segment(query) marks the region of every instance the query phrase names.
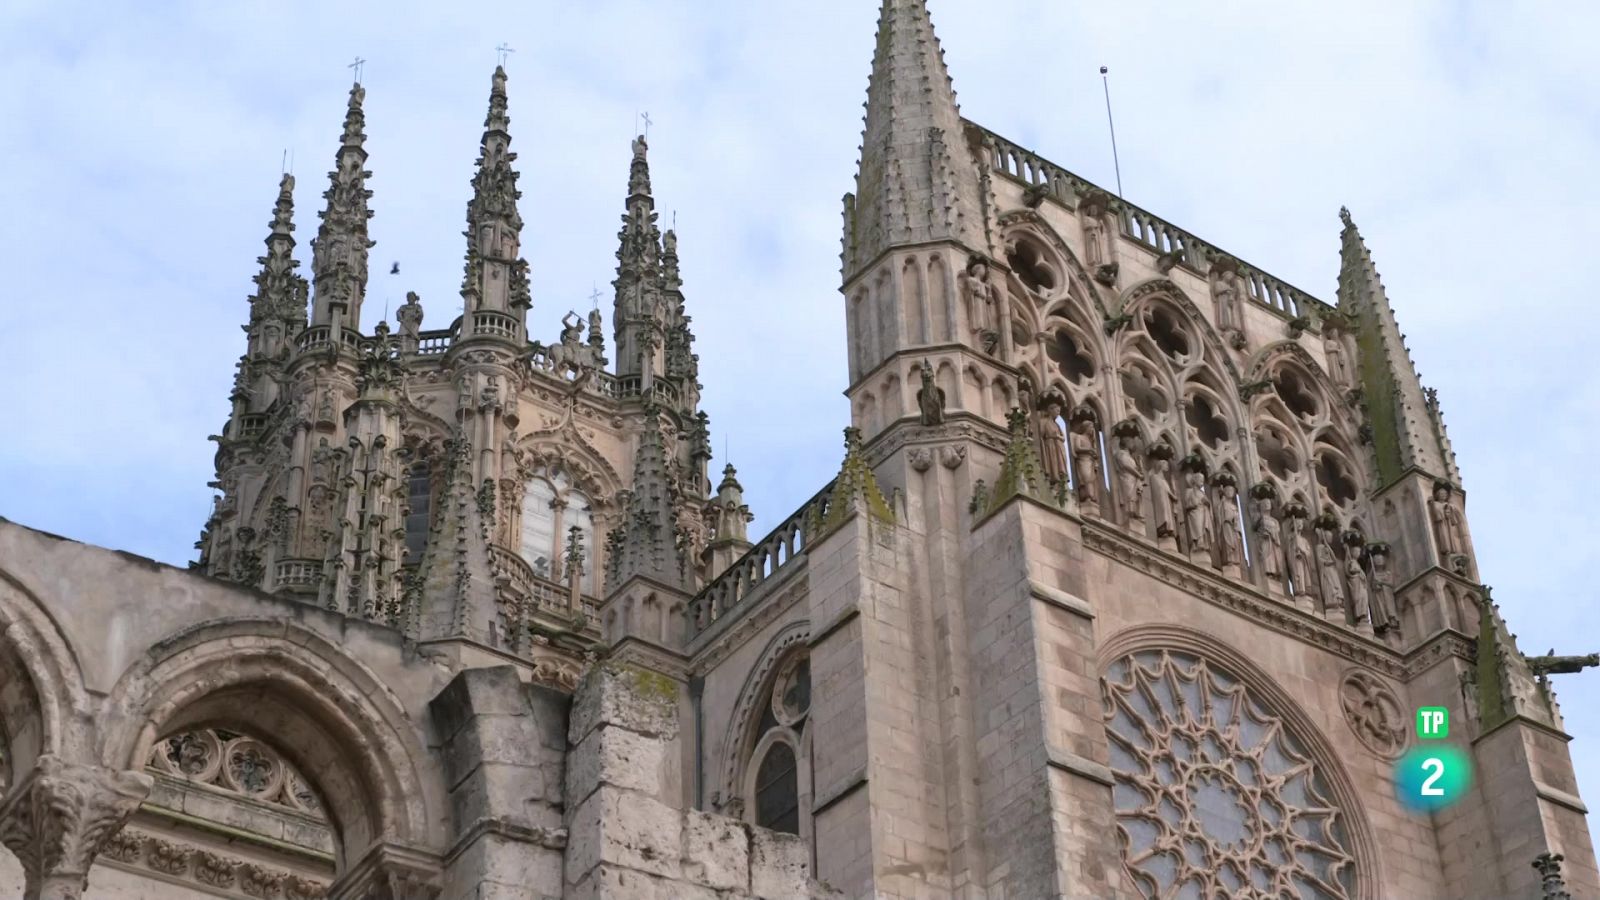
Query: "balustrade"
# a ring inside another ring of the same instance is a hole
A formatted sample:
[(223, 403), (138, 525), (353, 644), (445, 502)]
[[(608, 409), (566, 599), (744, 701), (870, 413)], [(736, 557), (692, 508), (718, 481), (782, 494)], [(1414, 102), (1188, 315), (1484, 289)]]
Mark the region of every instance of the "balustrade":
[(807, 523), (824, 515), (833, 486), (831, 482), (702, 589), (691, 602), (687, 614), (689, 635), (691, 640), (736, 607), (762, 583), (784, 571), (793, 561), (806, 553), (809, 541)]

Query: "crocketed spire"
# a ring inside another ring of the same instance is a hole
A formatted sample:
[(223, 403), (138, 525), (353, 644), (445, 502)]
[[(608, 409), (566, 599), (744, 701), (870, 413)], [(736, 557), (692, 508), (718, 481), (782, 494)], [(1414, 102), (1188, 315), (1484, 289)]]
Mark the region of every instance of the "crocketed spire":
[(467, 215), (465, 269), (462, 290), (467, 314), (463, 323), (463, 338), (491, 337), (516, 342), (525, 334), (526, 313), (531, 304), (527, 262), (520, 257), (520, 235), (524, 223), (516, 203), (522, 195), (517, 187), (518, 175), (512, 165), (518, 155), (510, 149), (508, 103), (505, 70), (497, 66), (493, 75), (491, 93)]
[(812, 509), (813, 519), (808, 525), (812, 543), (841, 526), (854, 514), (859, 512), (884, 522), (894, 522), (894, 514), (882, 492), (880, 485), (862, 450), (861, 429), (852, 426), (844, 429), (846, 453), (823, 510)]
[(644, 577), (664, 585), (682, 588), (685, 584), (684, 567), (679, 548), (674, 491), (663, 440), (660, 411), (654, 404), (647, 404), (643, 410), (642, 429), (634, 459), (633, 477), (624, 508), (624, 519), (608, 537), (608, 590), (614, 589), (634, 577)]
[(1341, 259), (1338, 293), (1338, 308), (1353, 322), (1360, 351), (1361, 381), (1374, 432), (1373, 439), (1382, 487), (1392, 483), (1411, 467), (1459, 483), (1460, 478), (1436, 406), (1422, 384), (1371, 256), (1348, 210), (1342, 208)]
[(946, 239), (976, 250), (984, 247), (977, 170), (965, 148), (958, 104), (925, 0), (883, 0), (867, 97), (864, 129), (855, 195), (846, 197), (846, 225), (843, 252), (844, 279), (848, 282), (888, 247)]
[(373, 214), (367, 205), (373, 193), (366, 188), (366, 179), (372, 174), (365, 169), (366, 160), (363, 103), (365, 91), (361, 84), (354, 84), (350, 93), (342, 138), (330, 176), (330, 186), (323, 196), (326, 200), (317, 237), (313, 241), (312, 266), (315, 290), (312, 325), (332, 325), (336, 317), (344, 328), (358, 329), (368, 274), (368, 252), (375, 242), (368, 238), (368, 222)]
[(257, 259), (262, 268), (255, 278), (256, 292), (250, 297), (252, 334), (251, 354), (270, 353), (277, 348), (263, 348), (253, 326), (272, 319), (283, 323), (291, 334), (305, 325), (308, 284), (296, 271), (300, 264), (294, 257), (293, 191), (295, 183), (293, 175), (283, 174), (266, 241), (267, 253)]
[[(646, 139), (641, 136), (633, 140), (628, 193), (619, 236), (617, 276), (613, 283), (615, 290), (613, 321), (617, 351), (617, 375), (653, 377), (662, 373), (656, 365), (657, 352), (666, 340), (666, 306), (661, 281), (663, 251), (650, 184)], [(676, 267), (675, 251), (672, 263)]]

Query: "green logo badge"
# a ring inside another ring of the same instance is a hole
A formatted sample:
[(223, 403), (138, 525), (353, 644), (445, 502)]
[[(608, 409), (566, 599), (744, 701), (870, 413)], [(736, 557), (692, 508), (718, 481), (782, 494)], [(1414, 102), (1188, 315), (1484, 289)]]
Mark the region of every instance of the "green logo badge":
[(1446, 738), (1449, 733), (1449, 710), (1445, 707), (1421, 707), (1417, 709), (1416, 728), (1417, 738), (1424, 740), (1434, 740)]

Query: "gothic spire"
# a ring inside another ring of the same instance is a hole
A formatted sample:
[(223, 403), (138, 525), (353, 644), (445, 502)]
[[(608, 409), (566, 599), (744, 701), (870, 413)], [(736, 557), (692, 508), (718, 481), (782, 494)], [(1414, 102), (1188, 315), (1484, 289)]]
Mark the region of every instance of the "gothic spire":
[(280, 339), (285, 340), (305, 325), (307, 290), (306, 280), (295, 272), (300, 263), (294, 258), (293, 192), (295, 181), (292, 175), (283, 174), (265, 244), (266, 254), (257, 258), (262, 270), (255, 276), (256, 291), (250, 298), (250, 352), (252, 356), (275, 355), (277, 348), (265, 346), (265, 339), (256, 326), (268, 320), (279, 320), (286, 328)]
[(509, 120), (505, 70), (497, 65), (493, 75), (490, 98), (467, 217), (465, 271), (462, 289), (467, 315), (463, 322), (463, 337), (497, 337), (519, 342), (525, 332), (526, 313), (531, 304), (527, 262), (520, 257), (520, 238), (523, 222), (516, 204), (522, 193), (517, 188), (518, 175), (512, 166), (518, 155), (510, 149)]
[(687, 581), (676, 530), (675, 497), (664, 444), (659, 408), (649, 403), (644, 409), (641, 434), (635, 455), (632, 485), (625, 504), (623, 521), (610, 535), (608, 591), (636, 576), (644, 577), (668, 586), (683, 587)]
[[(433, 523), (417, 574), (419, 584), (414, 602), (421, 606), (416, 614), (422, 639), (461, 636), (487, 642), (496, 619), (496, 600), (490, 549), (489, 523), (494, 518), (493, 493), (473, 485), (473, 447), (460, 430), (448, 444), (448, 456), (440, 502), (441, 509), (433, 515)], [(513, 640), (515, 635), (494, 635), (499, 640)]]
[(952, 83), (924, 0), (883, 0), (868, 91), (860, 160), (855, 195), (846, 197), (846, 229), (843, 257), (845, 281), (850, 281), (883, 251), (895, 245), (950, 239), (974, 250), (987, 246), (982, 233), (977, 170), (965, 148), (964, 132)]
[(359, 329), (360, 309), (367, 283), (369, 250), (375, 243), (368, 238), (368, 220), (374, 215), (367, 205), (373, 193), (366, 188), (366, 179), (371, 173), (365, 169), (368, 155), (364, 147), (364, 88), (358, 83), (351, 88), (340, 146), (336, 153), (334, 170), (329, 173), (330, 187), (323, 195), (327, 202), (317, 236), (313, 242), (313, 274), (316, 295), (311, 325), (333, 325), (336, 317), (341, 327)]
[[(633, 141), (628, 193), (619, 239), (617, 276), (613, 283), (615, 290), (613, 322), (617, 352), (617, 374), (625, 376), (641, 375), (651, 377), (661, 374), (656, 365), (656, 350), (664, 345), (666, 325), (662, 288), (663, 251), (650, 184), (646, 139), (641, 135)], [(676, 271), (675, 251), (671, 261)]]
[(1433, 393), (1423, 387), (1371, 256), (1348, 210), (1342, 208), (1341, 259), (1338, 293), (1338, 308), (1352, 321), (1359, 349), (1361, 381), (1373, 428), (1373, 440), (1382, 487), (1392, 483), (1413, 466), (1427, 474), (1459, 482), (1459, 475), (1445, 438)]

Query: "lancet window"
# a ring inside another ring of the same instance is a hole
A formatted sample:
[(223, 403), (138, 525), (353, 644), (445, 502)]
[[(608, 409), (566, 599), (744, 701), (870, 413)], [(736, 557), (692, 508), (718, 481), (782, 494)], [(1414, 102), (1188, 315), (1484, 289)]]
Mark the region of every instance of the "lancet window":
[(805, 653), (790, 655), (779, 666), (761, 708), (761, 717), (752, 735), (753, 745), (746, 767), (745, 808), (751, 821), (758, 826), (785, 833), (802, 834), (809, 824), (809, 815), (804, 802), (810, 795), (810, 764), (806, 728), (811, 696), (809, 660)]
[(581, 586), (585, 594), (598, 595), (600, 565), (596, 563), (592, 501), (590, 496), (576, 485), (564, 470), (554, 467), (537, 469), (528, 480), (524, 494), (521, 521), (520, 554), (539, 577), (565, 583), (574, 536), (579, 541), (582, 558)]

